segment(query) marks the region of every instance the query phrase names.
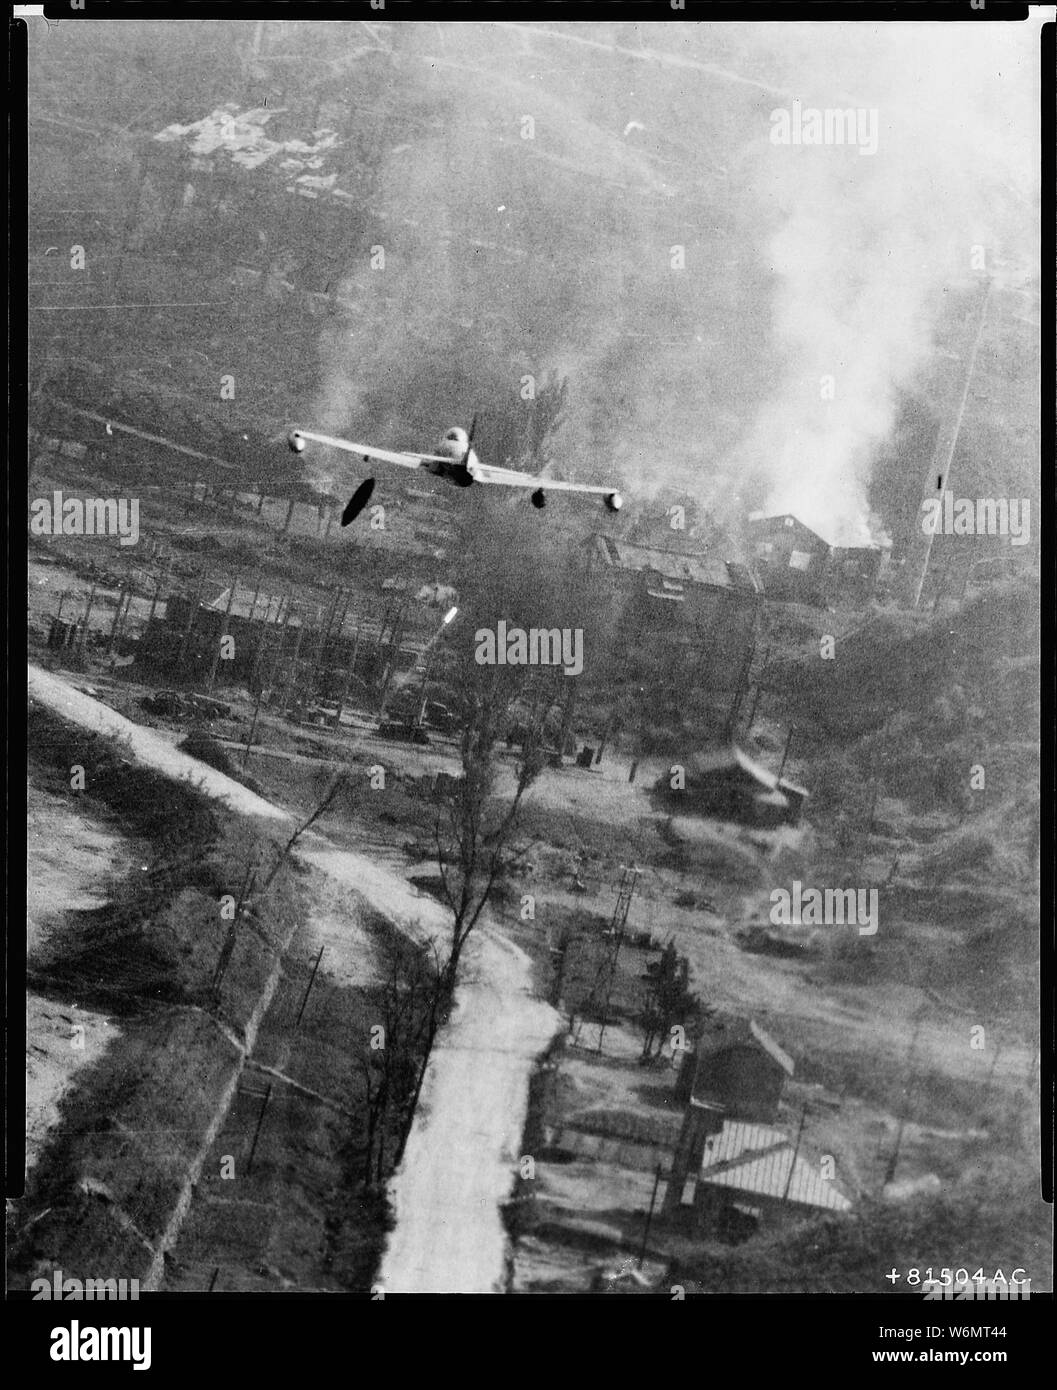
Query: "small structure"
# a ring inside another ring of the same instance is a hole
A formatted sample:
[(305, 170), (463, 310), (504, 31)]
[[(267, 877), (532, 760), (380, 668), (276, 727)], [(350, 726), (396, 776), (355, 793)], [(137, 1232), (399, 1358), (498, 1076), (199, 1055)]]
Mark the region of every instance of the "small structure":
[(825, 579), (830, 548), (826, 541), (790, 513), (774, 516), (757, 516), (749, 518), (749, 532), (765, 593), (768, 597), (807, 603), (820, 604), (824, 601)]
[(705, 815), (762, 828), (797, 823), (808, 796), (806, 789), (769, 771), (736, 744), (730, 743), (708, 752), (695, 755), (686, 767), (685, 787), (673, 791), (667, 772), (655, 785), (655, 792), (667, 810), (684, 815)]
[(838, 604), (843, 601), (855, 604), (866, 604), (873, 597), (878, 581), (886, 571), (890, 556), (890, 550), (879, 546), (856, 546), (852, 547), (832, 547), (830, 551), (826, 583), (827, 593), (831, 603)]
[(749, 529), (756, 563), (766, 596), (770, 599), (816, 605), (869, 602), (886, 565), (890, 551), (877, 545), (833, 546), (793, 515), (787, 513), (774, 516), (757, 515), (749, 518)]
[(678, 1210), (692, 1212), (693, 1223), (727, 1239), (739, 1239), (751, 1233), (760, 1220), (792, 1210), (801, 1215), (811, 1212), (848, 1212), (853, 1204), (822, 1174), (819, 1162), (809, 1158), (781, 1130), (765, 1125), (727, 1120), (719, 1131), (706, 1137), (699, 1166), (679, 1184), (672, 1180)]
[(712, 1021), (696, 1042), (693, 1049), (685, 1054), (676, 1087), (676, 1097), (684, 1102), (693, 1098), (703, 1105), (741, 1119), (765, 1122), (775, 1119), (785, 1078), (793, 1074), (794, 1062), (767, 1032), (752, 1019), (733, 1018)]
[(670, 698), (674, 688), (680, 692), (679, 699), (696, 698), (713, 703), (728, 714), (745, 680), (754, 645), (762, 590), (750, 568), (710, 553), (687, 553), (632, 544), (598, 533), (591, 538), (587, 553), (588, 570), (604, 575), (611, 605), (612, 628), (619, 644), (613, 654), (615, 661), (623, 648), (656, 656), (642, 664), (654, 672), (647, 696)]
[(794, 1062), (768, 1033), (753, 1020), (740, 1018), (714, 1019), (696, 1041), (692, 1051), (685, 1053), (674, 1095), (687, 1106), (674, 1154), (665, 1207), (671, 1213), (678, 1211), (685, 1181), (701, 1167), (709, 1138), (720, 1132), (728, 1119), (761, 1124), (775, 1120), (785, 1079), (793, 1074)]

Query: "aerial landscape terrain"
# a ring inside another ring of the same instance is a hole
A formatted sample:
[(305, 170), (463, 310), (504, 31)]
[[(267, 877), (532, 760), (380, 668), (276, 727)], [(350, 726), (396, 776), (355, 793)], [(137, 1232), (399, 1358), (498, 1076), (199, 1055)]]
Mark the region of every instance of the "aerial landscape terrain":
[(178, 1294), (912, 1294), (976, 1283), (1051, 1289), (1051, 1210), (1041, 1198), (1040, 863), (1040, 266), (1037, 42), (1024, 26), (701, 24), (391, 22), (367, 19), (80, 22), (29, 30), (28, 866), (25, 1192), (7, 1205), (8, 1288), (70, 1276)]

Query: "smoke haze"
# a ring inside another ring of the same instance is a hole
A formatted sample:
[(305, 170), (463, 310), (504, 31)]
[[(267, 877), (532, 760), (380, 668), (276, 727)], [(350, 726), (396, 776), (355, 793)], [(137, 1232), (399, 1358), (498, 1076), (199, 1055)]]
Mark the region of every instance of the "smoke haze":
[[(651, 26), (647, 50), (636, 26), (610, 26), (563, 26), (565, 41), (539, 26), (400, 26), (392, 98), (405, 132), (389, 136), (376, 171), (373, 238), (385, 249), (386, 269), (372, 269), (362, 244), (350, 255), (339, 293), (345, 306), (320, 337), (322, 387), (312, 408), (315, 427), (387, 445), (429, 449), (444, 428), (482, 410), (481, 453), (496, 462), (517, 462), (532, 405), (522, 399), (524, 377), (569, 376), (567, 405), (540, 461), (565, 476), (621, 478), (633, 496), (679, 488), (730, 522), (753, 510), (793, 511), (834, 545), (864, 543), (885, 537), (870, 491), (873, 457), (893, 431), (900, 394), (919, 383), (934, 352), (951, 292), (968, 289), (986, 273), (999, 280), (1030, 276), (1036, 263), (1038, 80), (1035, 31), (1022, 26), (795, 25)], [(877, 110), (877, 148), (775, 145), (770, 114), (797, 96), (805, 107)], [(324, 458), (315, 481), (332, 488), (343, 465)]]

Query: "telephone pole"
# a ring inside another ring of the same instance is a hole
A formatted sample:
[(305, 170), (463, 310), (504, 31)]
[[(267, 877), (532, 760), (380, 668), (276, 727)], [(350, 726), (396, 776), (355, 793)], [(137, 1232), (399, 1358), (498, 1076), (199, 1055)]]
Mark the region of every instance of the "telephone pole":
[[(965, 373), (956, 408), (950, 420), (940, 428), (930, 463), (929, 485), (936, 476), (941, 511), (955, 451), (959, 437), (986, 318), (992, 283), (989, 277), (984, 284), (976, 310), (976, 324), (971, 346), (965, 359)], [(939, 528), (939, 517), (936, 517), (929, 533), (922, 566), (913, 597), (913, 609), (919, 608), (928, 571), (936, 532)]]

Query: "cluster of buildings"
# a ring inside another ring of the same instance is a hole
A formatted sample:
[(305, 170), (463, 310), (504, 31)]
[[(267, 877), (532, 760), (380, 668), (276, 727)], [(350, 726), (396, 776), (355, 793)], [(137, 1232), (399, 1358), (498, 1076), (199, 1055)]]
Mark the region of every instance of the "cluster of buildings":
[(837, 1187), (821, 1157), (810, 1155), (802, 1142), (802, 1128), (794, 1139), (776, 1124), (784, 1086), (794, 1073), (794, 1061), (760, 1025), (748, 1018), (714, 1019), (685, 1056), (676, 1083), (676, 1096), (686, 1109), (671, 1165), (664, 1205), (665, 1214), (700, 1230), (731, 1239), (745, 1238), (764, 1220), (785, 1214), (848, 1213), (853, 1203)]
[(889, 552), (881, 546), (833, 547), (791, 513), (777, 515), (752, 517), (749, 521), (749, 532), (756, 567), (765, 593), (771, 599), (821, 606), (844, 604), (865, 604), (869, 601), (887, 565)]

